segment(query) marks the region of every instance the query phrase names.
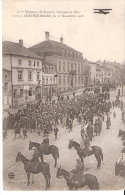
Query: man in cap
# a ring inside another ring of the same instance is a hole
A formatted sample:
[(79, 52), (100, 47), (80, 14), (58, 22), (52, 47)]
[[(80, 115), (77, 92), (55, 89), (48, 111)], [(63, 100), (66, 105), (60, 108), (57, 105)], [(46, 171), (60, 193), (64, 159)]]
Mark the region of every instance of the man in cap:
[(49, 138), (47, 134), (44, 134), (43, 138), (43, 142), (41, 144), (41, 149), (44, 154), (45, 151), (45, 154), (48, 150), (49, 146)]
[(73, 169), (70, 173), (70, 179), (74, 182), (72, 183), (79, 184), (81, 182), (83, 182), (84, 168), (84, 162), (80, 162), (82, 161), (80, 159), (76, 159), (77, 164), (76, 165), (76, 169)]
[(32, 169), (36, 170), (40, 162), (39, 160), (39, 156), (40, 154), (37, 149), (34, 149), (34, 151), (32, 159), (30, 161), (30, 165), (32, 168)]

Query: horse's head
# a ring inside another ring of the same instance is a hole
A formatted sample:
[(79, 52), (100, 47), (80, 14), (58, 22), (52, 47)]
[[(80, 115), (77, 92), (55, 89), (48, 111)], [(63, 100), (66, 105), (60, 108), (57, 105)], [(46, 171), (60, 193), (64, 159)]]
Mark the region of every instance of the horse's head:
[(29, 143), (29, 150), (33, 150), (32, 149), (33, 146), (31, 140)]
[(57, 169), (57, 172), (56, 177), (58, 178), (63, 175), (63, 172), (61, 166)]
[(73, 139), (72, 139), (68, 141), (70, 142), (69, 143), (68, 148), (71, 149), (74, 145)]
[(18, 152), (16, 159), (16, 162), (19, 162), (21, 158), (21, 152)]

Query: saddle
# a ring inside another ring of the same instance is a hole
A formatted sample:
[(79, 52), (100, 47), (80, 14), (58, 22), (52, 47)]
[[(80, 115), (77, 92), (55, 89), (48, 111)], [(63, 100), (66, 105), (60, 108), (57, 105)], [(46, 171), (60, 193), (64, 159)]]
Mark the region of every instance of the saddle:
[(76, 172), (76, 170), (72, 170), (70, 174), (71, 174), (71, 182), (76, 185), (80, 185), (79, 186), (83, 184), (81, 183), (83, 183), (85, 179), (83, 173), (79, 172)]
[[(89, 156), (93, 154), (93, 151), (91, 147), (91, 150), (87, 148), (82, 149), (81, 147), (79, 150), (79, 154), (85, 156), (83, 157)], [(89, 146), (89, 148), (90, 148), (90, 147)]]
[(41, 148), (41, 153), (46, 155), (50, 153), (49, 148), (49, 146), (44, 145), (46, 146), (42, 145)]

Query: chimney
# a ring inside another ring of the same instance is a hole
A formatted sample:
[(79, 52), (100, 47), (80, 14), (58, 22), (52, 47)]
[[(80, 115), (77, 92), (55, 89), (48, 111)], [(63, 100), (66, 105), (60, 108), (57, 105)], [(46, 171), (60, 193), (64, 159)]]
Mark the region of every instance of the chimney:
[(22, 48), (23, 46), (23, 40), (21, 38), (19, 41), (19, 44)]
[(60, 42), (63, 43), (63, 37), (60, 37)]
[(49, 32), (46, 31), (45, 34), (45, 39), (48, 40), (49, 40)]

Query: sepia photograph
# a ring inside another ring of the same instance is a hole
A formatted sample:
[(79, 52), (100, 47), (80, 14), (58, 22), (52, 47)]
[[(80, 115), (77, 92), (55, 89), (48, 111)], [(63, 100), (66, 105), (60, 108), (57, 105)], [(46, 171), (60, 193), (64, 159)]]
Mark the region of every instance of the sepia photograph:
[(2, 169), (3, 191), (65, 191), (74, 190), (83, 191), (124, 190), (125, 188), (125, 0), (58, 0), (3, 0), (2, 13), (2, 92), (2, 125), (3, 165)]

